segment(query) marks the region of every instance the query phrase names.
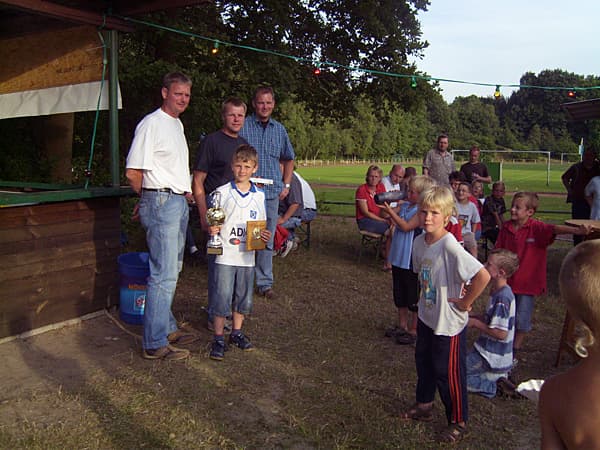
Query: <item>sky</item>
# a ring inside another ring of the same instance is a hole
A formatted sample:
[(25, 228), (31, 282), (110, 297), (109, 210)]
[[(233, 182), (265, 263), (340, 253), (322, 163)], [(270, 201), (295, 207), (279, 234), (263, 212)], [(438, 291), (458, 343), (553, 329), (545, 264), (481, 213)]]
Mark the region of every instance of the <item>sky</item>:
[[(522, 75), (527, 72), (538, 73), (545, 69), (560, 69), (582, 75), (600, 76), (600, 0), (577, 0), (572, 3), (562, 0), (505, 0), (501, 1), (483, 0), (430, 0), (428, 11), (418, 13), (424, 38), (430, 45), (424, 52), (424, 58), (416, 61), (418, 69), (433, 77), (479, 83), (487, 83), (493, 86), (479, 86), (467, 84), (441, 82), (442, 95), (449, 104), (458, 96), (492, 96), (496, 85), (518, 84)], [(509, 96), (513, 88), (500, 88), (502, 95)]]

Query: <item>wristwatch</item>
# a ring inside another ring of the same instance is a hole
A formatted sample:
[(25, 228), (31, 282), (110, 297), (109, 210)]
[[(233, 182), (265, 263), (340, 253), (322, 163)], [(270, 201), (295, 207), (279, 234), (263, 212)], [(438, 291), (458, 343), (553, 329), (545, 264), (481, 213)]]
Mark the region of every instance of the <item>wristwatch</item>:
[(286, 189), (290, 189), (291, 185), (289, 183), (285, 183), (284, 186)]

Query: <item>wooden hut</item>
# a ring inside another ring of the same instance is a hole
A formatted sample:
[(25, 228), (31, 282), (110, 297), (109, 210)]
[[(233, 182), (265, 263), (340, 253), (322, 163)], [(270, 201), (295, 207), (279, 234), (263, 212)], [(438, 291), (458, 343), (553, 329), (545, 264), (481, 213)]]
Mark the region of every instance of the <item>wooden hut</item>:
[[(47, 125), (41, 133), (47, 151), (59, 161), (55, 169), (57, 184), (29, 183), (17, 180), (0, 180), (0, 339), (90, 314), (118, 303), (118, 275), (117, 258), (120, 251), (120, 197), (129, 190), (120, 186), (118, 135), (118, 33), (132, 31), (132, 24), (104, 13), (110, 8), (113, 13), (128, 16), (202, 3), (197, 1), (172, 0), (168, 2), (131, 0), (121, 1), (68, 1), (10, 0), (0, 2), (0, 118), (41, 115)], [(109, 110), (111, 160), (110, 165), (111, 185), (102, 187), (77, 186), (64, 182), (69, 176), (74, 112), (97, 109), (100, 86), (104, 86), (100, 107)], [(104, 56), (100, 39), (107, 43), (109, 64), (105, 83), (101, 82)], [(97, 36), (100, 27), (103, 38)]]

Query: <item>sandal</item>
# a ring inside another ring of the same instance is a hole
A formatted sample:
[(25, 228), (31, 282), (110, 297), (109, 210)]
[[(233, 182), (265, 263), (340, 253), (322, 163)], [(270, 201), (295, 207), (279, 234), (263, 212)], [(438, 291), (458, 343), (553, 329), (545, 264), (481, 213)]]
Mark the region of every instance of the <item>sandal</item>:
[(187, 358), (190, 354), (189, 350), (184, 349), (180, 349), (170, 345), (165, 346), (157, 349), (143, 349), (142, 355), (144, 359), (155, 360), (161, 359), (170, 361), (179, 360)]
[(193, 333), (185, 331), (181, 329), (177, 329), (177, 330), (173, 332), (168, 335), (168, 340), (169, 344), (180, 345), (187, 345), (192, 343), (200, 339), (200, 337)]
[(468, 433), (466, 425), (462, 425), (457, 423), (453, 423), (446, 427), (443, 431), (439, 433), (437, 441), (441, 443), (448, 443), (453, 444), (457, 443), (461, 440), (468, 435)]
[(431, 422), (433, 419), (433, 405), (426, 408), (422, 408), (417, 402), (411, 406), (409, 410), (405, 412), (400, 415), (400, 420), (415, 420), (425, 422)]

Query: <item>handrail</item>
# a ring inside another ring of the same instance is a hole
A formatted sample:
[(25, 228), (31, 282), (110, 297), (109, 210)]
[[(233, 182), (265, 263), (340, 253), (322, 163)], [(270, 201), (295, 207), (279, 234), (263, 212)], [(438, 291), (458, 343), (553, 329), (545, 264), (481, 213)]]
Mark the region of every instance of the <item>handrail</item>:
[[(351, 206), (353, 206), (356, 204), (354, 202), (340, 201), (332, 201), (324, 200), (319, 202), (320, 204), (327, 205)], [(571, 214), (571, 210), (537, 210), (536, 213), (539, 214)]]

